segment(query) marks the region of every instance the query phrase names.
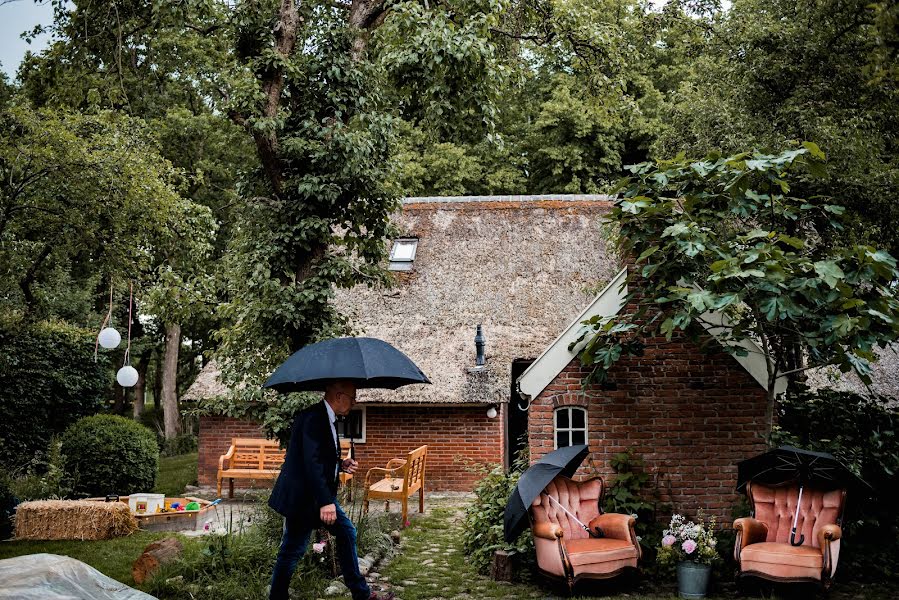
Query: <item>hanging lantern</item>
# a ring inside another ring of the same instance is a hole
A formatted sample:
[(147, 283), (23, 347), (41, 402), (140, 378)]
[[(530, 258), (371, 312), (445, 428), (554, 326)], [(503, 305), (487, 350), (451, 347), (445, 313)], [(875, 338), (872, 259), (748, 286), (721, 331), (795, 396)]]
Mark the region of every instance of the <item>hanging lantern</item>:
[(491, 419), (496, 418), (497, 414), (498, 414), (495, 406), (490, 406), (487, 411), (487, 417)]
[(121, 336), (115, 328), (111, 327), (106, 327), (100, 331), (98, 338), (100, 346), (107, 349), (117, 348), (121, 341)]
[(136, 369), (130, 365), (126, 365), (119, 369), (116, 376), (117, 382), (123, 387), (129, 388), (134, 386), (138, 380), (138, 373)]

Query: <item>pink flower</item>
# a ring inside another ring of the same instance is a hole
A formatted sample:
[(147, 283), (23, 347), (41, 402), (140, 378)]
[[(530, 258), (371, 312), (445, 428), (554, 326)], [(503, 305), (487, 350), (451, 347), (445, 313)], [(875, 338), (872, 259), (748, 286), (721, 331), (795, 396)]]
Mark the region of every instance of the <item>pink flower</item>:
[(663, 547), (669, 547), (673, 545), (676, 541), (676, 539), (672, 534), (671, 536), (670, 534), (663, 537), (661, 542)]
[(313, 543), (312, 548), (315, 553), (321, 553), (325, 550), (326, 542), (322, 542), (320, 543)]
[(688, 554), (692, 554), (696, 550), (697, 546), (696, 542), (692, 540), (686, 540), (682, 545), (682, 549)]
[(409, 520), (406, 520), (404, 524), (404, 527), (409, 527), (411, 524)]

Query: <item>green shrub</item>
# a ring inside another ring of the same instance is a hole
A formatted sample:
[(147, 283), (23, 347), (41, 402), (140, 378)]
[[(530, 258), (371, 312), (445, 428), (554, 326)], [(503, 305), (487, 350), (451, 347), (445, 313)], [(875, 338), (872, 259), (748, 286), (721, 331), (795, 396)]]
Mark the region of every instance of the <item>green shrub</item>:
[(158, 466), (159, 453), (154, 434), (143, 426), (129, 419), (112, 415), (97, 415), (81, 419), (66, 430), (61, 439), (61, 450), (64, 456), (64, 471), (71, 480), (73, 496), (94, 496), (112, 494), (124, 495), (153, 489)]
[(183, 455), (197, 452), (198, 448), (198, 437), (192, 433), (183, 433), (171, 439), (167, 439), (163, 436), (157, 438), (161, 456), (170, 457)]
[(4, 472), (0, 472), (0, 541), (5, 540), (11, 537), (13, 529), (12, 520), (18, 500), (13, 492), (11, 488), (9, 476)]
[(531, 534), (529, 530), (524, 531), (514, 543), (507, 543), (504, 538), (504, 513), (506, 504), (528, 464), (527, 458), (523, 456), (518, 458), (508, 472), (498, 465), (485, 472), (485, 476), (479, 481), (474, 490), (476, 498), (465, 510), (465, 525), (462, 538), (464, 553), (468, 556), (470, 561), (480, 572), (485, 573), (490, 566), (494, 552), (498, 550), (513, 552), (525, 561), (534, 562), (535, 553)]
[(24, 471), (35, 459), (42, 460), (52, 437), (80, 418), (101, 411), (104, 403), (104, 395), (112, 380), (106, 357), (101, 354), (96, 362), (93, 357), (95, 333), (58, 323), (41, 323), (29, 325), (8, 319), (0, 319), (0, 449), (0, 464), (11, 471)]
[(53, 438), (49, 445), (49, 449), (42, 459), (35, 459), (30, 468), (20, 474), (11, 474), (9, 484), (15, 496), (21, 501), (25, 501), (60, 498), (64, 498), (70, 495), (69, 483), (64, 475), (63, 457), (61, 453), (61, 441), (57, 438)]
[(778, 411), (778, 425), (773, 432), (771, 441), (775, 445), (788, 444), (803, 448), (831, 453), (873, 487), (875, 491), (868, 495), (854, 491), (847, 496), (847, 513), (843, 524), (845, 541), (840, 557), (840, 572), (857, 580), (875, 580), (899, 575), (899, 513), (895, 508), (895, 499), (899, 493), (899, 408), (892, 398), (866, 398), (856, 394), (825, 389), (814, 391), (800, 387), (781, 400)]

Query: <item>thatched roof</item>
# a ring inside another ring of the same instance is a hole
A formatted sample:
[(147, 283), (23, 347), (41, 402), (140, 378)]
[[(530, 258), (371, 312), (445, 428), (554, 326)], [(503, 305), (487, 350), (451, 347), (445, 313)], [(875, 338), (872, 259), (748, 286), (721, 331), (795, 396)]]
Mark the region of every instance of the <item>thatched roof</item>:
[(870, 389), (853, 373), (843, 374), (835, 367), (821, 368), (808, 371), (807, 383), (813, 390), (825, 387), (842, 391), (850, 391), (863, 396), (870, 396), (872, 392), (877, 395), (899, 398), (899, 343), (894, 343), (885, 349), (876, 351), (879, 356), (878, 362), (874, 364)]
[[(404, 236), (419, 238), (413, 271), (397, 274), (395, 287), (386, 290), (362, 287), (338, 291), (337, 304), (349, 315), (359, 334), (384, 339), (405, 352), (433, 380), (431, 386), (410, 386), (393, 392), (369, 391), (360, 393), (360, 400), (370, 402), (439, 403), (491, 403), (508, 401), (511, 389), (511, 369), (513, 358), (535, 359), (604, 284), (614, 276), (619, 264), (608, 250), (600, 233), (602, 215), (610, 208), (609, 198), (602, 196), (487, 197), (407, 198), (395, 222)], [(481, 324), (486, 338), (486, 366), (475, 370), (475, 336), (477, 324)]]
[[(514, 358), (535, 359), (618, 270), (618, 261), (607, 248), (600, 232), (602, 215), (611, 208), (609, 197), (590, 195), (556, 195), (552, 196), (500, 196), (407, 198), (394, 220), (402, 235), (419, 239), (412, 271), (395, 273), (395, 283), (392, 288), (374, 289), (363, 286), (337, 292), (336, 303), (350, 318), (356, 334), (384, 339), (406, 353), (432, 380), (431, 386), (411, 386), (395, 391), (362, 390), (359, 394), (360, 402), (443, 404), (508, 402), (511, 389), (511, 366)], [(210, 362), (184, 396), (190, 400), (225, 394), (215, 362)], [(475, 329), (481, 323), (486, 339), (486, 366), (475, 370)]]
[(221, 371), (215, 360), (210, 360), (201, 370), (197, 377), (182, 396), (182, 400), (196, 401), (206, 399), (211, 399), (220, 396), (224, 396), (228, 394), (229, 390), (221, 381)]

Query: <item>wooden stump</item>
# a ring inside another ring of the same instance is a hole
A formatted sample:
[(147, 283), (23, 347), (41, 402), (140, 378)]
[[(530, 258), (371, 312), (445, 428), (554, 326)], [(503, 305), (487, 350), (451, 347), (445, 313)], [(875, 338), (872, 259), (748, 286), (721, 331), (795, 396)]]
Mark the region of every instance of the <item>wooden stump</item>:
[(497, 581), (511, 582), (513, 573), (513, 554), (502, 550), (497, 550), (494, 554), (491, 569), (491, 578)]
[(183, 545), (178, 539), (173, 537), (153, 542), (146, 547), (143, 552), (132, 565), (132, 574), (134, 581), (138, 584), (142, 584), (162, 565), (176, 560), (183, 553)]

